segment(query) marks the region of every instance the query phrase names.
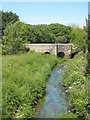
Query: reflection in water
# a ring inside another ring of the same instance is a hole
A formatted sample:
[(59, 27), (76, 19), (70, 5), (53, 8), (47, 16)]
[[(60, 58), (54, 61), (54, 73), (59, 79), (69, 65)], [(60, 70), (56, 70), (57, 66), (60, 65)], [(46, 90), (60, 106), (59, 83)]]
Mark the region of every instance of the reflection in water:
[(47, 89), (46, 96), (43, 98), (42, 103), (41, 105), (37, 106), (38, 107), (37, 112), (37, 116), (35, 117), (40, 118), (58, 118), (60, 115), (61, 114), (68, 111), (68, 105), (69, 107), (67, 97), (65, 94), (64, 89), (62, 85), (61, 72), (63, 69), (64, 68), (60, 66), (62, 65), (58, 65), (52, 72), (50, 77), (48, 78), (47, 85)]

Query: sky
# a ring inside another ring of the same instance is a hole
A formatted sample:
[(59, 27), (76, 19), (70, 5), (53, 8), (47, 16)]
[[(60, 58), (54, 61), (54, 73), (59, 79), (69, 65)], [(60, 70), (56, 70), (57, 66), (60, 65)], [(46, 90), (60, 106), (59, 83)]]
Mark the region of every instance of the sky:
[(39, 24), (45, 24), (58, 23), (66, 25), (73, 24), (80, 25), (78, 26), (83, 27), (85, 24), (85, 19), (88, 18), (88, 2), (2, 2), (2, 10), (5, 11), (12, 11), (12, 12), (17, 14), (19, 17), (20, 21), (34, 25)]

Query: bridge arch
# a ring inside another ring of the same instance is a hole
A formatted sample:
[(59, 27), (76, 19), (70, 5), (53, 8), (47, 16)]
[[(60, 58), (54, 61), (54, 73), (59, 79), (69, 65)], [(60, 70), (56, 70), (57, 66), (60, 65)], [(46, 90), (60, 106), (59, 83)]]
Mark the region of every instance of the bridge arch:
[(63, 58), (65, 55), (65, 53), (63, 52), (58, 52), (57, 55), (57, 57), (59, 57)]
[(30, 48), (29, 47), (25, 47), (25, 51), (28, 52), (30, 51)]
[(46, 54), (50, 54), (50, 52), (46, 52), (48, 51), (44, 52)]

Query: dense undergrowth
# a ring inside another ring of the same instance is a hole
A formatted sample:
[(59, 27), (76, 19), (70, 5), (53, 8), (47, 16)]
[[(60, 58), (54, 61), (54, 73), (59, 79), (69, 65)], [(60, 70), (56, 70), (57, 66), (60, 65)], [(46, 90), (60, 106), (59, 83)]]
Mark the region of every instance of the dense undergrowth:
[(64, 68), (65, 66), (65, 73), (63, 75), (63, 83), (66, 88), (66, 89), (65, 93), (66, 92), (71, 106), (71, 110), (67, 113), (64, 114), (59, 117), (62, 118), (70, 118), (68, 117), (73, 118), (84, 118), (84, 119), (88, 118), (87, 109), (86, 111), (86, 106), (88, 103), (88, 80), (86, 76), (85, 75), (85, 71), (87, 63), (87, 61), (84, 53), (80, 52), (80, 53), (76, 55), (73, 59), (68, 60), (68, 62), (66, 62)]
[(46, 91), (46, 80), (48, 76), (49, 76), (51, 72), (51, 68), (57, 63), (57, 58), (53, 55), (48, 55), (41, 53), (37, 53), (32, 51), (26, 54), (18, 55), (11, 55), (3, 56), (2, 59), (3, 62), (2, 67), (2, 74), (3, 72), (2, 79), (3, 77), (2, 86), (2, 118), (21, 118), (34, 117), (35, 113), (35, 106), (40, 98), (42, 98)]

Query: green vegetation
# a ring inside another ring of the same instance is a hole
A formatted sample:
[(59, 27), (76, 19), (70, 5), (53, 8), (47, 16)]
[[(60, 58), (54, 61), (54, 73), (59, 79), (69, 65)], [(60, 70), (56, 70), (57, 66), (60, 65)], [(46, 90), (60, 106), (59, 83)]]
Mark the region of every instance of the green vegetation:
[(86, 51), (87, 45), (86, 47), (87, 34), (83, 29), (77, 28), (78, 29), (73, 29), (71, 33), (71, 38), (70, 43), (74, 44), (75, 46), (76, 44), (76, 48), (77, 52), (83, 51), (84, 53)]
[(63, 36), (59, 36), (58, 38), (57, 36), (56, 43), (66, 43), (67, 41), (67, 39)]
[[(49, 26), (51, 30), (56, 37), (57, 39), (57, 37), (62, 36), (63, 38), (63, 35), (66, 39), (66, 43), (69, 43), (71, 38), (70, 33), (71, 35), (72, 28), (69, 26), (67, 26), (57, 23), (53, 24), (50, 24)], [(60, 43), (62, 43), (61, 41)], [(64, 42), (64, 41), (63, 40), (63, 42)]]
[[(67, 33), (63, 31), (63, 33), (60, 33), (61, 30), (65, 29), (67, 30), (68, 28), (66, 26), (62, 25), (59, 24), (57, 27), (57, 24), (54, 24), (53, 27), (55, 27), (55, 25), (58, 31), (55, 32), (57, 33), (53, 33), (53, 30), (52, 30), (50, 25), (31, 25), (23, 23), (18, 20), (18, 21), (13, 24), (9, 25), (7, 25), (6, 30), (5, 28), (4, 33), (2, 41), (2, 54), (17, 54), (18, 52), (25, 51), (25, 44), (32, 43), (58, 43), (56, 42), (63, 43), (67, 43), (67, 40), (65, 36), (67, 35), (65, 34), (71, 34), (69, 33), (71, 32)], [(57, 41), (58, 37), (59, 36), (60, 36), (61, 34), (61, 39), (60, 41), (60, 37), (59, 37), (59, 41)], [(61, 28), (59, 27), (62, 26)], [(59, 31), (59, 35), (58, 33)]]
[(49, 76), (51, 72), (51, 68), (57, 63), (57, 58), (53, 55), (49, 55), (41, 53), (37, 53), (32, 51), (26, 54), (16, 55), (11, 55), (3, 56), (2, 59), (3, 59), (2, 70), (3, 76), (2, 74), (3, 79), (2, 84), (2, 117), (5, 118), (16, 118), (14, 117), (21, 118), (34, 117), (35, 113), (35, 105), (37, 104), (38, 100), (42, 98), (46, 91), (46, 80), (48, 76)]
[[(1, 11), (3, 12), (0, 11), (0, 16), (2, 13), (2, 18), (1, 16), (2, 20), (2, 31), (3, 29), (2, 34), (7, 25), (12, 24), (14, 24), (18, 19), (19, 21), (19, 16), (14, 13), (10, 11), (11, 12), (5, 12)], [(1, 27), (1, 26), (0, 25), (0, 27)]]
[[(65, 67), (64, 65), (65, 71), (65, 72), (62, 77), (63, 79), (63, 84), (66, 89), (65, 91), (67, 94), (69, 101), (71, 107), (69, 112), (65, 113), (64, 112), (61, 116), (60, 114), (60, 118), (73, 118), (86, 119), (90, 119), (90, 116), (87, 110), (88, 100), (88, 81), (90, 61), (89, 54), (89, 50), (87, 50), (87, 48), (89, 49), (89, 42), (87, 38), (87, 22), (85, 28), (86, 29), (74, 28), (73, 28), (71, 32), (71, 36), (70, 43), (72, 43), (72, 54), (74, 53), (78, 53), (77, 55), (73, 54), (75, 55), (74, 58), (69, 60), (65, 62)], [(88, 53), (85, 52), (88, 51)], [(89, 108), (90, 110), (90, 107)]]
[(72, 118), (77, 118), (78, 116), (77, 115), (70, 112), (66, 112), (68, 113), (62, 113), (64, 114), (60, 115), (60, 120), (62, 119), (62, 120), (66, 118), (68, 120), (70, 120), (70, 118), (74, 119)]
[(63, 75), (63, 83), (66, 88), (66, 92), (68, 96), (70, 104), (71, 104), (71, 113), (73, 113), (79, 117), (83, 117), (81, 118), (87, 117), (87, 112), (86, 107), (88, 103), (88, 79), (85, 75), (87, 62), (85, 55), (83, 52), (80, 52), (80, 53), (76, 55), (73, 59), (67, 61), (69, 62), (66, 62), (64, 68), (65, 66), (65, 73)]
[[(85, 28), (88, 29), (88, 38), (87, 42), (88, 50), (87, 59), (88, 59), (87, 72), (89, 76), (90, 74), (90, 15), (88, 16), (89, 20), (87, 22), (88, 26)], [(90, 4), (90, 2), (88, 3)], [(90, 5), (89, 5), (89, 6), (90, 6)]]
[(4, 34), (2, 42), (3, 46), (2, 44), (2, 52), (4, 55), (9, 54), (16, 54), (25, 50), (25, 45), (23, 44), (25, 44), (27, 40), (26, 41), (25, 34), (26, 32), (24, 23), (20, 23), (20, 21), (15, 22), (13, 25), (7, 25), (7, 29), (4, 30)]
[[(88, 30), (88, 38), (87, 42), (88, 48), (87, 61), (88, 59), (87, 70), (88, 82), (89, 84), (90, 82), (90, 15), (89, 13), (88, 18), (87, 25), (89, 26), (86, 26), (86, 30)], [(88, 92), (88, 97), (89, 95), (88, 102), (88, 111), (89, 113), (90, 114), (90, 84), (87, 86), (89, 87)], [(90, 8), (90, 1), (89, 3), (89, 10)], [(90, 115), (89, 114), (89, 117), (90, 117)]]
[(58, 23), (47, 25), (48, 24), (33, 25), (27, 24), (20, 22), (19, 18), (15, 13), (9, 12), (2, 12), (2, 26), (3, 30), (2, 45), (2, 54), (6, 55), (7, 54), (16, 54), (20, 52), (25, 51), (25, 44), (32, 43), (74, 43), (72, 44), (76, 45), (77, 51), (84, 51), (86, 50), (86, 46), (85, 41), (86, 43), (87, 36), (86, 32), (82, 29), (78, 28), (71, 28), (73, 27), (63, 25)]
[[(3, 58), (3, 67), (2, 65), (3, 80), (2, 84), (3, 88), (2, 93), (3, 91), (2, 102), (2, 108), (3, 118), (12, 118), (16, 117), (19, 118), (26, 117), (24, 118), (30, 117), (34, 117), (35, 113), (35, 106), (41, 98), (42, 98), (46, 91), (46, 80), (48, 76), (51, 72), (51, 68), (58, 62), (58, 63), (62, 63), (64, 59), (60, 60), (58, 59), (53, 55), (47, 55), (40, 53), (36, 53), (32, 51), (25, 53), (25, 45), (29, 43), (72, 43), (74, 46), (72, 50), (73, 53), (77, 52), (81, 52), (80, 53), (76, 55), (73, 59), (69, 60), (65, 63), (65, 74), (63, 74), (63, 83), (66, 88), (66, 92), (69, 98), (70, 103), (72, 107), (70, 112), (61, 115), (60, 118), (64, 118), (88, 117), (87, 111), (86, 110), (86, 106), (88, 103), (88, 94), (87, 90), (88, 86), (88, 77), (86, 76), (85, 75), (90, 73), (90, 63), (90, 57), (89, 53), (90, 53), (89, 41), (87, 42), (88, 44), (88, 66), (87, 64), (86, 55), (87, 47), (86, 43), (87, 39), (87, 25), (84, 30), (79, 28), (75, 28), (57, 23), (48, 25), (44, 24), (38, 25), (34, 25), (26, 24), (22, 22), (20, 22), (19, 17), (15, 14), (11, 12), (2, 12), (2, 28), (3, 32), (2, 41), (2, 50)], [(0, 25), (1, 23), (1, 18), (0, 20)], [(24, 53), (25, 54), (20, 54), (20, 53)], [(1, 17), (1, 13), (0, 11), (0, 15)], [(87, 70), (86, 72), (86, 68), (87, 66)], [(1, 31), (1, 26), (0, 29)], [(13, 54), (18, 54), (16, 55)]]

